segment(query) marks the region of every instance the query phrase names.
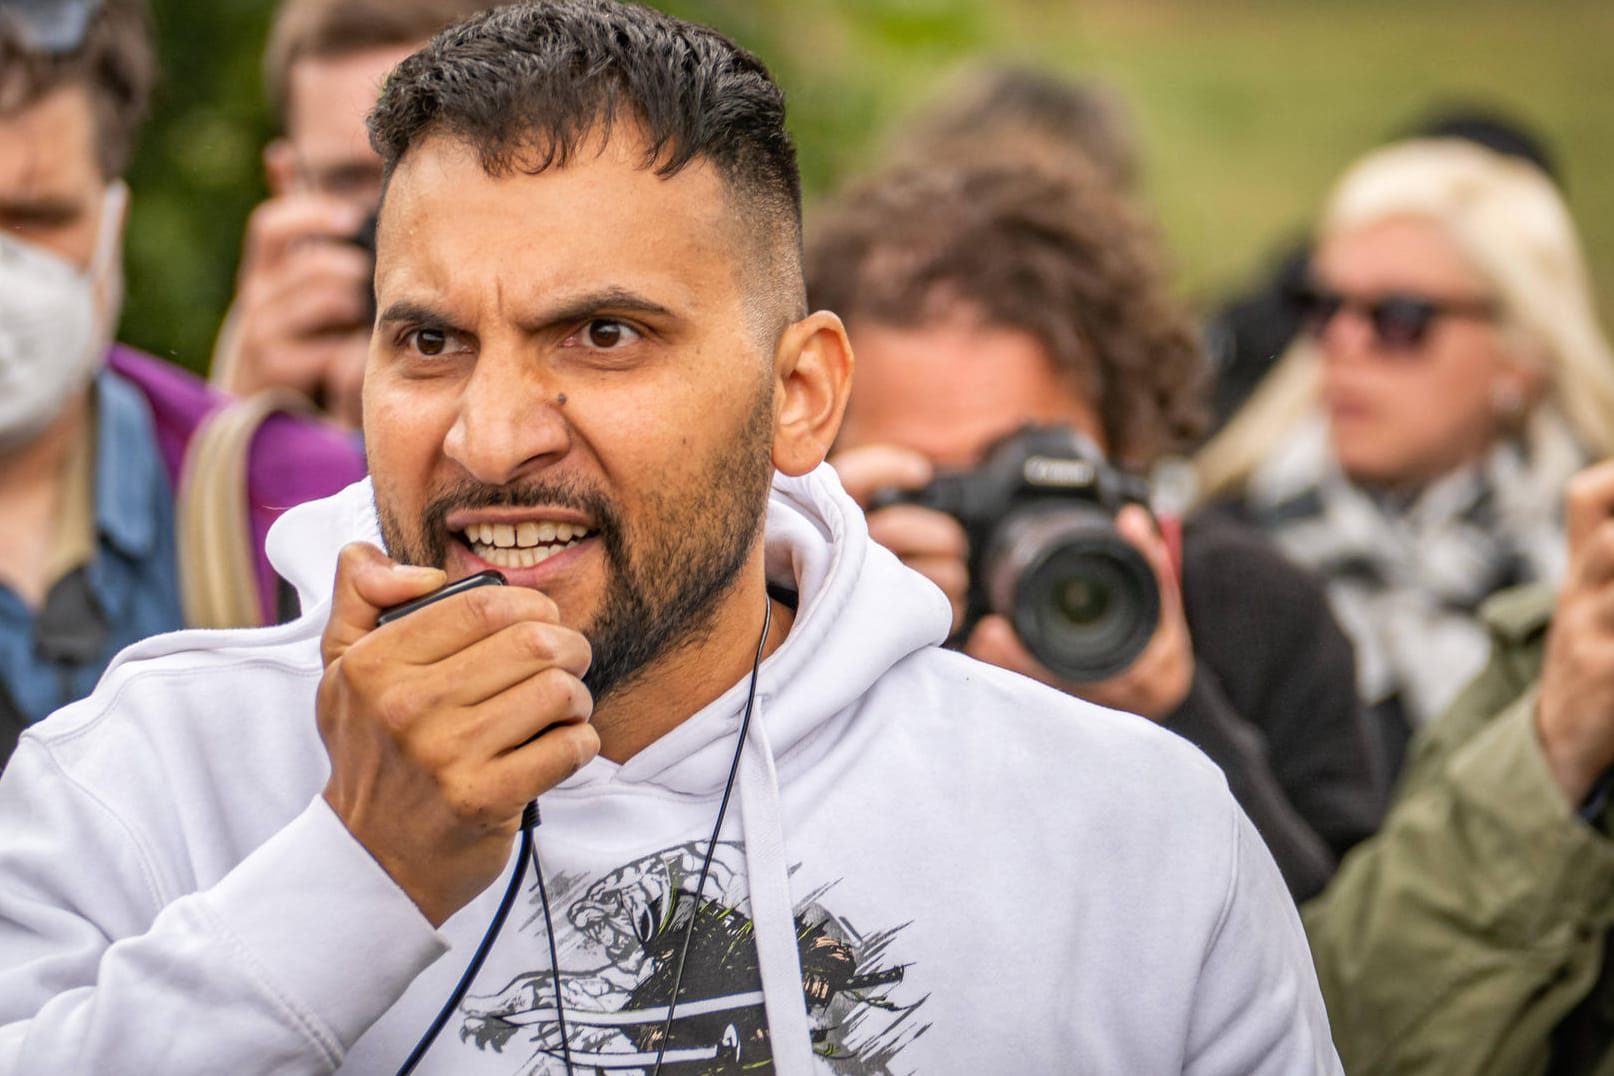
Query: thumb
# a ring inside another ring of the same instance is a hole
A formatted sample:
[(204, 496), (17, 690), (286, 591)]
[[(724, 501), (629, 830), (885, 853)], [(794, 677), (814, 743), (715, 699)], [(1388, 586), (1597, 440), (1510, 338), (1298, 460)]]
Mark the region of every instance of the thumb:
[(402, 564), (394, 561), (373, 544), (355, 541), (342, 548), (337, 563), (330, 616), (322, 642), (322, 654), (327, 665), (339, 657), (357, 640), (375, 628), (378, 615), (386, 607), (426, 595), (445, 584), (448, 578), (441, 569)]

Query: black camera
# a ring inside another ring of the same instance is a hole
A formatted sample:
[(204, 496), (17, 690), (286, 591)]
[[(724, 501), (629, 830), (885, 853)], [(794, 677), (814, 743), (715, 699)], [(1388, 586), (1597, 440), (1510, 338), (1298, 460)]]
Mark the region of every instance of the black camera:
[(959, 520), (968, 534), (970, 586), (964, 633), (987, 612), (1006, 616), (1029, 652), (1052, 671), (1070, 681), (1094, 681), (1112, 676), (1131, 666), (1154, 634), (1160, 617), (1160, 593), (1154, 573), (1146, 558), (1115, 529), (1114, 516), (1126, 503), (1148, 504), (1149, 488), (1144, 480), (1111, 467), (1088, 438), (1064, 427), (1027, 426), (994, 445), (974, 471), (940, 473), (922, 491), (883, 491), (870, 508), (905, 502), (945, 512)]
[(366, 314), (364, 321), (365, 326), (373, 324), (377, 310), (374, 276), (376, 252), (376, 234), (378, 215), (377, 211), (371, 211), (348, 241), (368, 257), (370, 265), (370, 272), (361, 286), (360, 299)]

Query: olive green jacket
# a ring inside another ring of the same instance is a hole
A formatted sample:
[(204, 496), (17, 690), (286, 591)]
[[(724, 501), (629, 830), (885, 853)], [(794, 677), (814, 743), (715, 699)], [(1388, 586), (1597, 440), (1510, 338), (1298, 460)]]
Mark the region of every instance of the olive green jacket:
[(1484, 611), (1495, 638), (1491, 663), (1414, 745), (1393, 806), (1380, 833), (1353, 849), (1324, 893), (1302, 909), (1341, 1059), (1351, 1076), (1390, 1074), (1536, 1074), (1568, 1072), (1614, 1076), (1614, 1050), (1605, 1045), (1614, 1022), (1614, 974), (1604, 975), (1605, 938), (1614, 919), (1614, 848), (1607, 809), (1593, 828), (1570, 807), (1550, 776), (1533, 728), (1535, 685), (1554, 596), (1543, 588), (1523, 588), (1500, 595)]

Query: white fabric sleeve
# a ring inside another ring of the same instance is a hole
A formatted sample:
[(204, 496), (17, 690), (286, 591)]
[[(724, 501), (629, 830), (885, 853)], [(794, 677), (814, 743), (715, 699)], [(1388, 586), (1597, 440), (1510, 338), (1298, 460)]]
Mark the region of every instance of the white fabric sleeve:
[(28, 770), (0, 782), (0, 1074), (188, 1074), (325, 1073), (336, 1069), (353, 1043), (446, 948), (444, 940), (319, 797), (208, 889), (170, 899), (173, 881), (94, 795), (57, 771), (45, 752), (24, 747), (11, 764)]
[(1190, 1021), (1183, 1070), (1186, 1076), (1336, 1076), (1343, 1071), (1334, 1047), (1316, 975), (1295, 905), (1271, 856), (1242, 810), (1234, 809), (1232, 871), (1221, 920), (1204, 959)]

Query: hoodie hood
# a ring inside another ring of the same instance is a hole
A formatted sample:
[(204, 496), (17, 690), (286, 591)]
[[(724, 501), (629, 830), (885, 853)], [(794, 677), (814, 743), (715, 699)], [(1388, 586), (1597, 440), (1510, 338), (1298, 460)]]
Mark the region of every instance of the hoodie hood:
[[(939, 589), (869, 538), (862, 510), (843, 490), (833, 469), (827, 463), (799, 479), (775, 473), (765, 522), (765, 561), (770, 585), (794, 591), (799, 596), (795, 620), (785, 642), (761, 665), (756, 694), (766, 710), (766, 734), (779, 764), (897, 663), (914, 651), (943, 642), (951, 629), (951, 608)], [(382, 545), (371, 483), (367, 478), (328, 498), (298, 506), (285, 513), (269, 532), (267, 548), (271, 564), (297, 589), (306, 621), (324, 624), (340, 547), (355, 540)], [(649, 782), (686, 794), (706, 794), (724, 783), (750, 685), (747, 677), (622, 765), (598, 758), (560, 787), (574, 788), (606, 781)]]

